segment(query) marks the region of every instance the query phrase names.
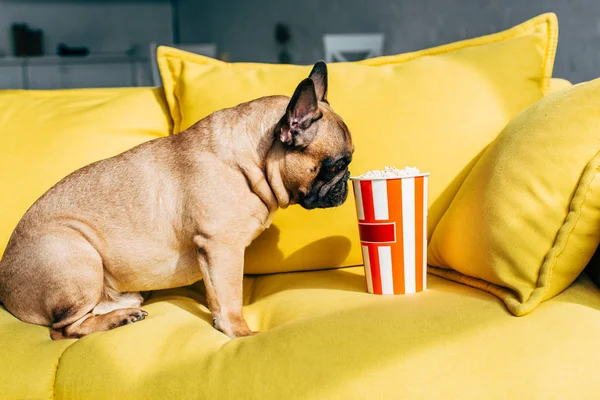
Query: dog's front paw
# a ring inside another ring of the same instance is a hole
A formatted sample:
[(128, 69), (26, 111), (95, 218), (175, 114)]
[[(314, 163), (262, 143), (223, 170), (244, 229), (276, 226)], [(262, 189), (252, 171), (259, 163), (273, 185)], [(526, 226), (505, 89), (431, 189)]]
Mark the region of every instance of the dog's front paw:
[(252, 331), (247, 325), (245, 320), (241, 317), (231, 317), (224, 319), (220, 319), (217, 317), (213, 317), (213, 323), (214, 327), (224, 333), (232, 339), (240, 337), (252, 336), (260, 332), (257, 331)]
[(233, 336), (230, 336), (232, 339), (235, 338), (252, 336), (257, 334), (261, 332), (257, 331), (253, 331), (249, 329), (244, 329), (246, 330), (242, 330), (235, 332)]

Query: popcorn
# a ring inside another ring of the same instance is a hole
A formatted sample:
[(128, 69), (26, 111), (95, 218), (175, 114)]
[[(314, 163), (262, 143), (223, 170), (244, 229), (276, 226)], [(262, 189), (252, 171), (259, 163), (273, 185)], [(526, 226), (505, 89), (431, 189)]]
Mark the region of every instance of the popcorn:
[(395, 167), (387, 166), (382, 170), (372, 170), (365, 173), (359, 176), (358, 178), (388, 178), (407, 177), (419, 175), (421, 173), (419, 169), (415, 167), (406, 166), (402, 170)]

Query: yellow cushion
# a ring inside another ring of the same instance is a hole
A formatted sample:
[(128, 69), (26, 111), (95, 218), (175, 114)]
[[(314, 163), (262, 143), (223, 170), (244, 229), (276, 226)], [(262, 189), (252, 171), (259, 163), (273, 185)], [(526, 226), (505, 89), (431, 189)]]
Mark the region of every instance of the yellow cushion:
[[(353, 136), (356, 150), (350, 169), (356, 174), (388, 165), (414, 165), (431, 173), (430, 186), (429, 235), (479, 154), (515, 115), (542, 97), (549, 87), (557, 39), (557, 22), (554, 14), (544, 14), (504, 32), (418, 52), (368, 60), (361, 63), (338, 63), (329, 65), (329, 100), (333, 107), (345, 120)], [(236, 63), (230, 64), (168, 47), (159, 47), (158, 61), (176, 133), (216, 110), (259, 97), (274, 94), (291, 94), (298, 83), (309, 74), (311, 66)], [(295, 206), (276, 214), (273, 228), (258, 239), (247, 251), (246, 272), (261, 273), (362, 264), (353, 199), (350, 195), (350, 200), (338, 209), (307, 211)]]
[(598, 174), (600, 166), (600, 78), (547, 96), (515, 118), (489, 147), (470, 173), (434, 232), (429, 248), (428, 263), (439, 268), (431, 272), (490, 291), (500, 297), (514, 315), (522, 315), (531, 311), (542, 301), (547, 300), (566, 288), (586, 266), (600, 241), (600, 178)]
[(0, 91), (0, 211), (0, 255), (2, 254), (13, 230), (24, 213), (46, 190), (65, 176), (77, 169), (91, 163), (117, 154), (145, 141), (170, 134), (171, 123), (161, 90), (150, 88), (124, 88), (120, 89), (94, 89), (47, 91)]
[(3, 400), (16, 399), (48, 399), (53, 398), (56, 370), (61, 356), (68, 347), (73, 344), (76, 340), (53, 341), (49, 339), (49, 328), (23, 323), (15, 318), (0, 305), (0, 371), (0, 396)]
[[(56, 399), (266, 399), (484, 399), (595, 399), (600, 389), (600, 347), (596, 345), (600, 332), (600, 292), (584, 275), (566, 292), (542, 305), (537, 312), (526, 318), (513, 318), (496, 298), (487, 293), (433, 276), (428, 281), (430, 289), (417, 295), (399, 296), (375, 296), (366, 293), (362, 268), (343, 269), (250, 277), (245, 280), (245, 313), (251, 327), (264, 331), (255, 337), (231, 340), (214, 329), (199, 286), (153, 293), (148, 305), (143, 306), (150, 313), (147, 320), (73, 341), (58, 362), (54, 392)], [(7, 324), (20, 325), (22, 329), (1, 337), (12, 346), (0, 353), (0, 366), (15, 365), (15, 358), (37, 357), (25, 347), (37, 342), (38, 347), (51, 345), (50, 339), (30, 335), (27, 343), (12, 344), (29, 326), (15, 320), (0, 308), (0, 332), (7, 331)], [(40, 392), (27, 392), (27, 371), (3, 368), (0, 378), (0, 392), (3, 398), (49, 398)]]
[(565, 79), (561, 78), (553, 78), (550, 80), (550, 84), (549, 88), (548, 93), (552, 93), (565, 89), (572, 87), (573, 85), (571, 82)]

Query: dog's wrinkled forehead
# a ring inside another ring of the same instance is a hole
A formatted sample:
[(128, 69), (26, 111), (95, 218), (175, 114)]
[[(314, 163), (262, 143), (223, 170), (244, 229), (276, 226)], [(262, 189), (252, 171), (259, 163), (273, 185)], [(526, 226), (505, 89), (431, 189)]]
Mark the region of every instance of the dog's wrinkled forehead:
[(320, 153), (323, 157), (336, 158), (347, 155), (351, 158), (354, 148), (349, 130), (342, 118), (337, 114), (333, 110), (328, 104), (320, 103), (319, 108), (323, 115), (318, 122), (318, 133), (309, 147), (314, 151)]

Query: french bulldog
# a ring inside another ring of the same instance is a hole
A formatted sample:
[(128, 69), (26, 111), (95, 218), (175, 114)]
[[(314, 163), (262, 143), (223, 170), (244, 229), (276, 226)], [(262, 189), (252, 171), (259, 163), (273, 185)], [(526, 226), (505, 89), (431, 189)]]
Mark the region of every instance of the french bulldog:
[(253, 335), (242, 314), (242, 286), (245, 248), (270, 225), (275, 210), (297, 204), (308, 209), (340, 206), (347, 199), (349, 170), (354, 148), (349, 130), (327, 101), (327, 65), (319, 60), (307, 78), (301, 81), (292, 96), (268, 96), (215, 112), (178, 134), (149, 141), (116, 156), (90, 164), (65, 177), (39, 198), (24, 215), (12, 234), (0, 264), (0, 300), (9, 312), (22, 321), (50, 327), (51, 339), (78, 338), (91, 333), (108, 330), (144, 319), (148, 314), (140, 308), (143, 301), (140, 292), (184, 286), (203, 279), (214, 326), (231, 338)]

